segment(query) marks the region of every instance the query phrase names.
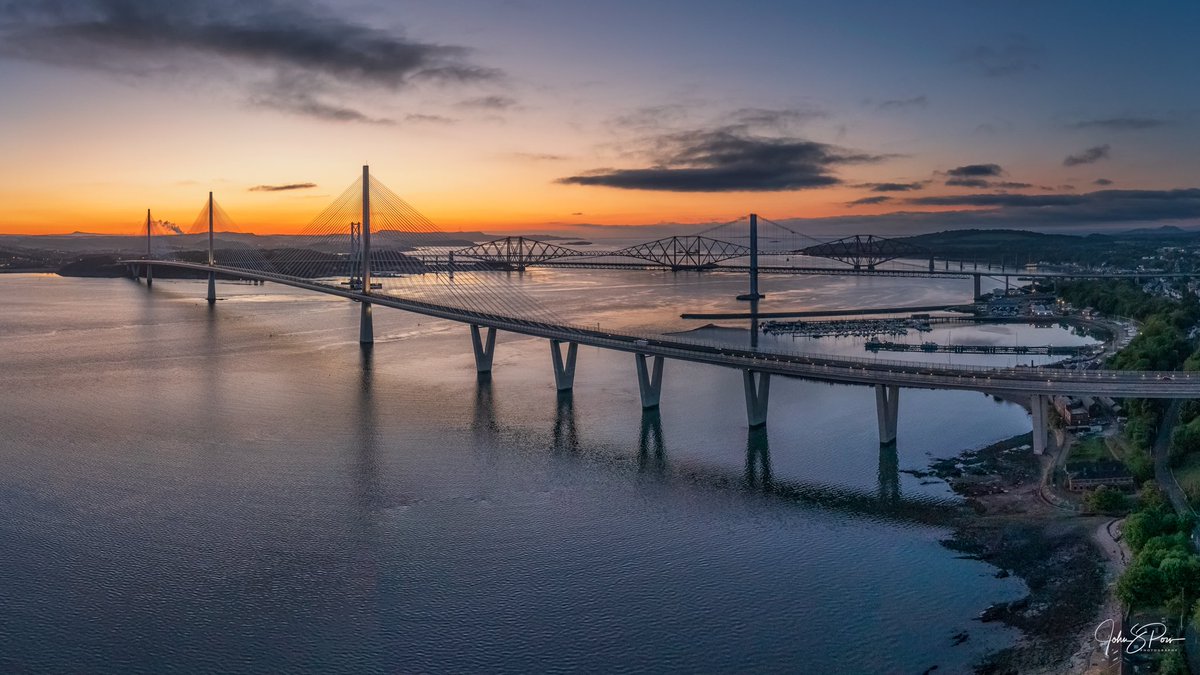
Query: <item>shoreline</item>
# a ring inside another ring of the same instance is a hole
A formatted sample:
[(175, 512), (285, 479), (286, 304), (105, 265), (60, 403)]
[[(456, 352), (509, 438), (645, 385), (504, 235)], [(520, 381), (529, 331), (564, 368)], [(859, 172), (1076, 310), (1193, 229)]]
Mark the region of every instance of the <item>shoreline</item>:
[[(998, 567), (997, 576), (1019, 576), (1029, 590), (1025, 598), (984, 608), (978, 621), (998, 621), (1019, 630), (1022, 636), (1011, 645), (986, 655), (975, 667), (976, 674), (1088, 672), (1098, 664), (1092, 633), (1097, 622), (1115, 614), (1111, 587), (1129, 555), (1110, 532), (1116, 531), (1111, 517), (1082, 515), (1053, 504), (1043, 493), (1044, 481), (1058, 453), (1037, 457), (1029, 450), (1030, 432), (932, 463), (926, 472), (912, 472), (942, 479), (964, 500), (968, 510), (952, 524), (953, 534), (941, 542), (945, 547)], [(970, 625), (962, 630), (969, 635)]]

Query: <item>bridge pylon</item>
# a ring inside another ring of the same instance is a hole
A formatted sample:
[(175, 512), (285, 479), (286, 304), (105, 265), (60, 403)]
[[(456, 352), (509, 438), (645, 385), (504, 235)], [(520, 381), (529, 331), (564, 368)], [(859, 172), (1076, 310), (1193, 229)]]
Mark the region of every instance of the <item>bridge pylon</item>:
[(898, 399), (899, 387), (891, 385), (875, 385), (878, 424), (879, 428), (879, 441), (882, 446), (896, 443), (897, 433), (898, 411)]
[(1043, 455), (1050, 445), (1049, 432), (1048, 405), (1048, 396), (1041, 394), (1032, 394), (1030, 398), (1030, 408), (1032, 420), (1032, 442), (1034, 455)]
[(496, 331), (495, 327), (487, 327), (486, 338), (482, 338), (479, 325), (471, 324), (470, 328), (474, 355), (478, 374), (490, 373), (492, 369), (493, 358), (495, 349)]
[(555, 340), (550, 341), (556, 388), (560, 392), (566, 392), (573, 389), (578, 343), (569, 341), (565, 361), (561, 348), (562, 340)]
[(742, 371), (748, 422), (750, 428), (763, 427), (766, 423), (769, 398), (770, 372), (758, 372), (746, 369)]
[[(146, 228), (147, 232), (146, 247), (146, 258), (148, 262), (152, 256), (151, 249), (151, 235), (152, 231), (151, 212), (148, 207), (146, 214)], [(146, 282), (149, 289), (153, 284), (153, 276), (152, 267), (147, 261), (146, 268)]]
[[(215, 266), (214, 245), (214, 207), (213, 192), (210, 190), (208, 202), (208, 266)], [(208, 276), (207, 301), (209, 305), (214, 305), (217, 299), (215, 290), (216, 278), (215, 272), (209, 271)]]
[[(362, 214), (361, 229), (362, 251), (361, 267), (362, 287), (361, 292), (364, 296), (369, 295), (371, 290), (370, 243), (370, 185), (369, 166), (364, 164), (362, 182)], [(360, 331), (359, 342), (363, 345), (373, 344), (373, 326), (372, 307), (370, 302), (364, 299), (361, 303), (360, 314)]]
[(636, 353), (635, 360), (641, 400), (643, 409), (651, 409), (658, 408), (661, 396), (664, 357), (660, 355), (653, 356), (653, 363), (651, 367), (647, 367), (647, 354)]
[(749, 293), (737, 296), (737, 300), (754, 302), (763, 298), (758, 289), (759, 272), (758, 255), (758, 214), (752, 213), (749, 218)]

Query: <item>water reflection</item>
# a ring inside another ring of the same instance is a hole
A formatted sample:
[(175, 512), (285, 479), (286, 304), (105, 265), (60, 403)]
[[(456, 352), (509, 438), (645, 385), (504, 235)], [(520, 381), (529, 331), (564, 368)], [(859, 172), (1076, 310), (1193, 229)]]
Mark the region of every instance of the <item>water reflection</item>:
[(747, 487), (754, 488), (760, 488), (765, 491), (770, 491), (772, 487), (772, 480), (769, 439), (766, 427), (748, 428), (746, 448), (745, 479)]
[(664, 473), (666, 466), (661, 414), (657, 408), (642, 410), (638, 450), (638, 472), (650, 471), (660, 475)]
[[(354, 497), (361, 514), (368, 515), (373, 514), (379, 504), (380, 498), (377, 437), (376, 403), (374, 393), (373, 346), (369, 344), (360, 344), (360, 366), (361, 372), (357, 396), (358, 413), (356, 418), (355, 431)], [(366, 522), (372, 522), (374, 518), (366, 518)]]
[(897, 504), (901, 501), (897, 445), (894, 441), (890, 443), (880, 445), (878, 472), (878, 493), (881, 502), (888, 504)]
[(578, 452), (579, 446), (572, 390), (558, 391), (555, 420), (553, 430), (553, 448), (557, 451), (563, 451), (574, 453)]
[(485, 441), (492, 439), (496, 435), (497, 427), (495, 412), (492, 380), (490, 372), (479, 372), (477, 378), (473, 408), (472, 429), (476, 438)]

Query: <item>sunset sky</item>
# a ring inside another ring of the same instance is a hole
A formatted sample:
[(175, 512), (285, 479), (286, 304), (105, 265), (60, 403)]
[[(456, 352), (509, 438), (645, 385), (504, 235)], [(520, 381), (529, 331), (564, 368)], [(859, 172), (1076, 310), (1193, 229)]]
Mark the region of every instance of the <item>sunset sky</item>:
[(1194, 225), (1200, 217), (1200, 40), (1200, 4), (1193, 2), (799, 2), (444, 0), (435, 3), (359, 0), (339, 2), (87, 0), (0, 2), (0, 233), (133, 232), (148, 206), (161, 218), (190, 225), (210, 189), (233, 219), (256, 231), (296, 231), (358, 176), (361, 165), (445, 229), (545, 231), (564, 224), (720, 223), (754, 210), (776, 220), (811, 219), (814, 230), (932, 230), (965, 226), (1097, 229), (1144, 224)]

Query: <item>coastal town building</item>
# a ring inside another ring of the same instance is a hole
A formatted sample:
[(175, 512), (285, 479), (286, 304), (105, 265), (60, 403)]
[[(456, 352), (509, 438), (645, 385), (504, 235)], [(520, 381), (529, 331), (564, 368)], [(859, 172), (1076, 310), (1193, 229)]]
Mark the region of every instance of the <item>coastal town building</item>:
[(1072, 397), (1060, 396), (1056, 396), (1053, 401), (1055, 408), (1065, 425), (1070, 426), (1076, 426), (1085, 425), (1090, 422), (1091, 416), (1088, 410), (1080, 400)]
[(1120, 461), (1102, 461), (1072, 467), (1067, 469), (1067, 488), (1072, 491), (1080, 491), (1098, 488), (1102, 486), (1125, 489), (1132, 489), (1134, 485), (1134, 480), (1132, 475)]

